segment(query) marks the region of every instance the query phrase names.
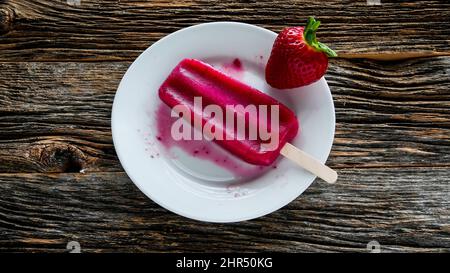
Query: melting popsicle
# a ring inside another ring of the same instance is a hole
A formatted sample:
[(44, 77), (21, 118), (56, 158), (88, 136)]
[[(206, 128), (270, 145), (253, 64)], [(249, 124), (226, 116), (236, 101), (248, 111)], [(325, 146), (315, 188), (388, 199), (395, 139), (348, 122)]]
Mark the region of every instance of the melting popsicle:
[[(209, 135), (217, 144), (246, 162), (258, 165), (270, 165), (282, 154), (332, 184), (337, 177), (335, 172), (303, 152), (289, 144), (299, 131), (298, 119), (288, 107), (262, 92), (226, 75), (207, 64), (195, 59), (184, 59), (174, 69), (159, 89), (159, 96), (163, 102), (173, 109), (182, 106), (188, 114), (182, 116), (189, 121), (193, 127), (200, 129), (209, 128)], [(209, 105), (213, 106), (214, 113), (207, 111)], [(245, 124), (244, 131), (238, 126)], [(256, 108), (256, 113), (249, 111)], [(200, 99), (201, 105), (197, 105)]]

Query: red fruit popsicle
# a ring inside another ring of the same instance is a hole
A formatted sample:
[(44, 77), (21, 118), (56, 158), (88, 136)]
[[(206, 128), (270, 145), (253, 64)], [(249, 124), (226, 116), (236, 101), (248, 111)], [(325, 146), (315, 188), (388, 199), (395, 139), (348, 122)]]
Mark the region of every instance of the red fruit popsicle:
[(279, 112), (278, 130), (273, 131), (278, 134), (278, 141), (272, 149), (266, 149), (262, 144), (266, 143), (259, 136), (255, 139), (250, 139), (247, 134), (245, 139), (237, 139), (236, 126), (226, 126), (225, 121), (214, 124), (215, 130), (224, 135), (232, 135), (231, 139), (226, 138), (213, 140), (220, 146), (246, 162), (257, 165), (271, 165), (279, 155), (282, 147), (297, 135), (299, 127), (297, 118), (291, 110), (280, 102), (258, 90), (228, 76), (207, 64), (195, 59), (185, 59), (177, 65), (159, 89), (159, 98), (171, 108), (181, 104), (189, 109), (192, 116), (190, 120), (193, 126), (195, 115), (201, 118), (203, 127), (210, 119), (205, 113), (199, 113), (194, 108), (194, 98), (202, 97), (202, 106), (217, 105), (226, 113), (226, 107), (240, 105), (244, 107), (242, 108), (234, 108), (234, 115), (244, 117), (248, 126), (264, 126), (271, 130), (270, 114), (266, 119), (253, 115), (249, 115), (245, 113), (243, 108), (251, 105), (258, 107), (263, 104), (269, 109), (273, 106), (278, 106)]
[[(173, 109), (180, 106), (188, 110), (187, 117), (183, 113), (183, 118), (188, 118), (191, 123), (192, 127), (204, 129), (207, 124), (214, 126), (214, 136), (223, 136), (223, 138), (213, 138), (217, 144), (246, 162), (257, 165), (271, 165), (277, 158), (281, 154), (329, 183), (334, 183), (338, 177), (336, 172), (289, 143), (298, 134), (299, 126), (297, 118), (291, 110), (281, 103), (260, 91), (226, 75), (209, 65), (194, 59), (185, 59), (178, 64), (161, 86), (159, 90), (159, 96), (163, 102)], [(205, 110), (209, 105), (218, 107), (223, 113), (227, 113), (229, 106), (242, 106), (241, 108), (235, 107), (231, 108), (233, 120), (240, 118), (246, 121), (244, 137), (242, 139), (242, 131), (235, 123), (230, 127), (226, 118), (220, 119)], [(253, 128), (262, 128), (276, 138), (276, 142), (270, 142), (270, 149), (267, 148), (267, 139), (261, 135), (255, 138), (248, 137)], [(246, 108), (251, 106), (273, 108), (278, 109), (277, 115), (270, 114), (262, 115), (260, 111), (256, 115), (248, 114)], [(200, 109), (196, 104), (199, 98), (203, 99)], [(272, 123), (275, 119), (279, 123)]]

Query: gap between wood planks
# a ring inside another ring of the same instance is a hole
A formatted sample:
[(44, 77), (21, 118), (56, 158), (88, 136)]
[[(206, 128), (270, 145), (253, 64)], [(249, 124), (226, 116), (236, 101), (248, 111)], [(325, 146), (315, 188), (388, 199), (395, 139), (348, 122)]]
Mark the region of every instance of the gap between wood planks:
[[(424, 58), (439, 57), (445, 57), (450, 56), (450, 52), (417, 52), (412, 51), (408, 52), (403, 52), (381, 53), (339, 53), (338, 57), (333, 59), (363, 59), (379, 61), (402, 61), (412, 59)], [(0, 63), (43, 63), (47, 62), (52, 63), (52, 62), (63, 63), (97, 63), (120, 62), (132, 62), (138, 57), (135, 58), (123, 58), (119, 57), (115, 58), (109, 57), (102, 59), (101, 57), (89, 58), (85, 58), (77, 60), (62, 60), (57, 58), (53, 59), (41, 59), (26, 61), (22, 60), (4, 61), (0, 61)], [(136, 50), (130, 50), (134, 52)], [(135, 52), (141, 52), (140, 50)]]
[[(337, 170), (359, 170), (357, 169), (366, 170), (391, 170), (409, 168), (420, 170), (428, 169), (437, 170), (448, 170), (450, 173), (450, 163), (443, 163), (445, 164), (433, 165), (434, 166), (428, 165), (399, 165), (377, 166), (334, 166), (333, 168)], [(78, 172), (0, 172), (0, 175), (5, 176), (30, 175), (30, 176), (37, 175), (57, 176), (62, 174), (75, 175), (84, 175), (107, 174), (126, 174), (125, 171), (82, 171)]]
[(391, 53), (343, 53), (339, 54), (338, 58), (349, 59), (365, 59), (383, 61), (399, 61), (417, 58), (441, 57), (450, 56), (450, 52), (395, 52)]

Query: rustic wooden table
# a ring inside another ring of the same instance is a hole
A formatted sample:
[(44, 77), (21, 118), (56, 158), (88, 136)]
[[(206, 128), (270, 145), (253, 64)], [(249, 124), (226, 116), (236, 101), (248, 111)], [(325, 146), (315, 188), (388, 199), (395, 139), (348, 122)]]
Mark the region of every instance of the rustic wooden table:
[[(204, 251), (282, 251), (291, 252), (314, 251), (366, 251), (368, 241), (378, 240), (383, 251), (449, 252), (450, 248), (450, 7), (449, 1), (379, 1), (382, 5), (367, 5), (376, 0), (340, 1), (260, 0), (256, 1), (82, 0), (0, 0), (0, 251), (39, 251), (64, 252), (69, 241), (78, 241), (83, 252)], [(113, 147), (110, 126), (111, 105), (118, 83), (131, 62), (147, 47), (162, 37), (183, 27), (204, 22), (227, 20), (241, 21), (280, 31), (284, 26), (303, 25), (308, 15), (314, 15), (323, 22), (319, 35), (321, 40), (337, 50), (341, 57), (332, 60), (326, 76), (335, 100), (337, 123), (335, 140), (328, 164), (339, 171), (340, 177), (336, 185), (331, 186), (318, 180), (301, 196), (281, 210), (256, 220), (232, 224), (207, 224), (185, 219), (163, 209), (144, 196), (134, 185), (121, 168)]]

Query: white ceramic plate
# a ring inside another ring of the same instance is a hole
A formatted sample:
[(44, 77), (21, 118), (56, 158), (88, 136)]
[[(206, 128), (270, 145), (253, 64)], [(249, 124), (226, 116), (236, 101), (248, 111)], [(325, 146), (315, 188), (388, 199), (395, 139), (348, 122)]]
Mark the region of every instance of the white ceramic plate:
[[(194, 58), (202, 60), (226, 71), (228, 64), (237, 58), (241, 61), (243, 68), (239, 75), (231, 75), (260, 90), (267, 93), (288, 105), (299, 117), (301, 132), (292, 143), (323, 162), (327, 160), (333, 141), (335, 125), (334, 106), (329, 88), (324, 78), (309, 86), (292, 90), (273, 90), (264, 80), (264, 68), (270, 54), (276, 34), (266, 29), (247, 24), (232, 22), (218, 22), (198, 25), (186, 28), (171, 34), (152, 45), (138, 57), (125, 74), (119, 86), (114, 100), (112, 112), (112, 132), (115, 148), (122, 165), (131, 179), (144, 194), (163, 207), (182, 216), (207, 222), (233, 222), (247, 220), (259, 217), (280, 209), (303, 193), (316, 177), (285, 159), (280, 158), (273, 167), (255, 171), (255, 167), (235, 159), (239, 172), (218, 166), (211, 160), (194, 156), (182, 149), (175, 147), (168, 149), (158, 141), (158, 108), (163, 107), (158, 95), (158, 88), (178, 62), (185, 58)], [(235, 160), (219, 148), (225, 158)]]

